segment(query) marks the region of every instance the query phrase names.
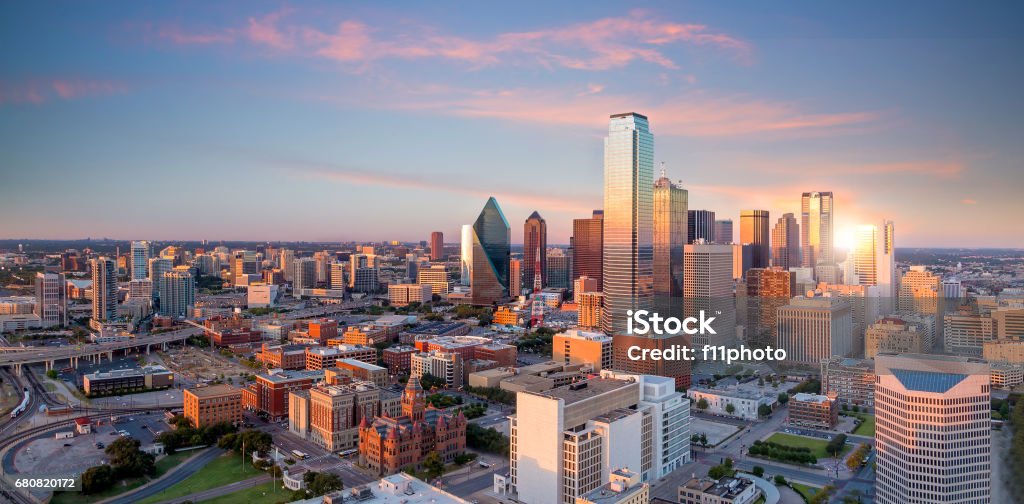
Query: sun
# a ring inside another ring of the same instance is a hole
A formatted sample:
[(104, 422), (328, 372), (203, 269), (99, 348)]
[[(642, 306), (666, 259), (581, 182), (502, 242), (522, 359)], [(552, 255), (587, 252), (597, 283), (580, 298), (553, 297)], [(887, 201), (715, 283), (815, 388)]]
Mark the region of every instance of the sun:
[(852, 228), (845, 227), (838, 229), (835, 234), (833, 243), (835, 248), (847, 250), (848, 251), (853, 250), (856, 244), (856, 231)]

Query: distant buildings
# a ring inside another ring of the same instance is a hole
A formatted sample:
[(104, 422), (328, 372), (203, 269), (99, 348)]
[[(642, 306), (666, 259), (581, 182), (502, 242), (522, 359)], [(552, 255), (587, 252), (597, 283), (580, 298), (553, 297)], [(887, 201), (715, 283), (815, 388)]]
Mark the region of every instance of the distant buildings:
[(495, 198), (490, 197), (470, 230), (470, 247), (472, 259), (470, 270), (470, 294), (472, 305), (491, 305), (508, 295), (509, 280), (510, 234), (509, 225)]
[(444, 296), (450, 291), (450, 280), (449, 275), (444, 265), (432, 265), (430, 268), (420, 269), (417, 274), (417, 283), (430, 286), (432, 295), (435, 294)]
[(463, 385), (465, 373), (463, 356), (458, 353), (433, 350), (428, 352), (417, 353), (410, 355), (410, 365), (411, 369), (410, 376), (419, 379), (426, 374), (442, 379), (448, 387), (457, 388)]
[(801, 265), (800, 254), (800, 235), (799, 224), (792, 213), (785, 213), (778, 220), (772, 231), (772, 265), (786, 269), (793, 267), (798, 267)]
[(115, 261), (107, 257), (99, 257), (91, 261), (93, 298), (92, 307), (92, 320), (99, 322), (113, 321), (117, 316), (118, 292), (117, 269)]
[(430, 250), (430, 261), (441, 261), (445, 258), (443, 233), (439, 231), (435, 231), (431, 233)]
[(35, 278), (35, 303), (32, 311), (40, 318), (40, 326), (45, 328), (54, 327), (65, 327), (68, 322), (65, 275), (58, 273), (37, 272)]
[(857, 242), (853, 254), (854, 268), (860, 285), (878, 286), (880, 301), (880, 310), (883, 315), (891, 313), (894, 309), (896, 296), (896, 280), (893, 235), (893, 225), (892, 221), (885, 221), (881, 228), (873, 225), (859, 226), (857, 233)]
[(740, 243), (752, 245), (750, 268), (766, 268), (770, 266), (770, 229), (769, 212), (765, 210), (742, 210), (740, 217)]
[(833, 212), (833, 192), (803, 192), (801, 199), (801, 221), (800, 225), (801, 241), (801, 266), (815, 269), (815, 277), (819, 282), (840, 283), (833, 273), (835, 269), (835, 260), (833, 247), (834, 237)]
[[(522, 266), (522, 281), (521, 285), (530, 290), (534, 289), (535, 281), (535, 272), (539, 271), (542, 276), (541, 283), (542, 288), (548, 286), (547, 275), (547, 230), (546, 221), (535, 210), (526, 220), (524, 224), (524, 238)], [(510, 294), (519, 295), (518, 291)], [(541, 262), (538, 269), (537, 261)]]
[(876, 423), (875, 501), (881, 504), (903, 504), (911, 502), (991, 503), (991, 479), (993, 459), (991, 440), (991, 400), (988, 364), (975, 359), (919, 354), (915, 355), (880, 355), (876, 357), (875, 413)]
[(195, 304), (195, 279), (191, 268), (187, 266), (178, 266), (171, 271), (163, 273), (159, 280), (159, 314), (174, 318), (190, 318)]
[[(706, 210), (688, 210), (687, 227), (688, 225), (687, 244), (699, 243), (702, 239), (704, 243), (716, 243), (716, 237), (715, 212)], [(731, 230), (731, 221), (729, 227)]]
[(604, 214), (602, 210), (594, 210), (591, 218), (579, 219), (573, 219), (572, 247), (573, 251), (572, 263), (573, 269), (573, 279), (585, 276), (592, 278), (597, 282), (597, 290), (602, 290), (603, 258), (603, 222)]
[(82, 375), (82, 388), (86, 395), (91, 397), (121, 394), (147, 390), (168, 388), (174, 386), (174, 374), (161, 366), (149, 366), (140, 368), (111, 370), (107, 372), (99, 372)]
[(316, 260), (307, 256), (306, 258), (291, 259), (292, 265), (291, 277), (293, 295), (298, 298), (302, 290), (316, 288)]
[(923, 325), (894, 316), (881, 318), (865, 330), (865, 347), (864, 354), (866, 358), (872, 358), (881, 353), (927, 353), (931, 351), (932, 344), (930, 328)]
[(148, 263), (151, 252), (151, 244), (147, 241), (132, 241), (130, 245), (129, 268), (130, 278), (133, 280), (139, 280), (146, 279), (148, 274)]
[(184, 402), (184, 416), (189, 419), (194, 427), (204, 427), (222, 422), (229, 422), (237, 425), (242, 422), (242, 394), (240, 389), (227, 385), (212, 385), (214, 386), (198, 387), (185, 389), (183, 396)]
[(791, 298), (796, 295), (796, 273), (777, 267), (769, 268), (753, 268), (747, 271), (744, 285), (746, 289), (747, 316), (746, 325), (746, 339), (749, 345), (762, 348), (776, 345), (776, 337), (778, 309), (783, 306), (789, 304)]
[(850, 305), (839, 298), (815, 295), (814, 297), (799, 296), (791, 300), (789, 304), (778, 309), (778, 347), (787, 351), (787, 363), (818, 366), (821, 360), (835, 356), (846, 357), (853, 353), (852, 336), (852, 318)]
[(735, 338), (735, 303), (733, 297), (733, 250), (731, 245), (706, 244), (693, 244), (684, 246), (683, 305), (683, 317), (699, 317), (702, 310), (709, 316), (714, 315), (716, 319), (713, 328), (717, 334), (696, 334), (692, 336), (692, 345), (699, 349), (707, 345), (716, 346), (731, 343)]
[(276, 305), (279, 294), (279, 285), (263, 283), (257, 283), (249, 286), (247, 290), (247, 304), (248, 308), (261, 308), (272, 307)]
[(714, 222), (714, 228), (712, 236), (714, 237), (714, 242), (721, 244), (730, 244), (734, 243), (734, 224), (732, 219), (716, 219)]
[(399, 307), (403, 307), (407, 306), (411, 303), (422, 303), (431, 301), (432, 297), (432, 287), (428, 284), (390, 284), (388, 288), (389, 301), (392, 306)]
[(603, 293), (597, 292), (586, 292), (579, 295), (577, 304), (578, 328), (585, 330), (598, 330), (602, 328), (603, 301), (604, 297)]
[(613, 334), (627, 333), (627, 310), (651, 310), (653, 306), (653, 275), (652, 266), (653, 244), (653, 137), (649, 130), (647, 117), (636, 113), (613, 114), (610, 119), (608, 135), (605, 139), (604, 166), (603, 292), (604, 296), (603, 326), (606, 333)]
[(653, 261), (654, 311), (666, 317), (680, 317), (682, 313), (683, 279), (684, 272), (683, 259), (683, 248), (686, 240), (688, 208), (688, 190), (675, 186), (664, 174), (654, 183), (653, 196)]

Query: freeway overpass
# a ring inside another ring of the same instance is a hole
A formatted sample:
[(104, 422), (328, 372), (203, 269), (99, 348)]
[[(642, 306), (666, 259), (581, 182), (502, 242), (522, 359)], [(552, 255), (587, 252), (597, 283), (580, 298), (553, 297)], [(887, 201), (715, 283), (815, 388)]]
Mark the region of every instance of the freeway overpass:
[(170, 343), (183, 341), (189, 337), (202, 334), (202, 329), (198, 327), (189, 327), (164, 333), (109, 343), (72, 345), (60, 347), (7, 347), (2, 350), (19, 350), (0, 353), (0, 367), (13, 367), (16, 374), (21, 375), (21, 367), (27, 364), (44, 363), (47, 369), (54, 368), (57, 362), (65, 360), (69, 362), (70, 367), (76, 368), (81, 357), (99, 362), (105, 356), (111, 361), (115, 351), (124, 351), (129, 349), (145, 347), (147, 354), (153, 345), (164, 348)]

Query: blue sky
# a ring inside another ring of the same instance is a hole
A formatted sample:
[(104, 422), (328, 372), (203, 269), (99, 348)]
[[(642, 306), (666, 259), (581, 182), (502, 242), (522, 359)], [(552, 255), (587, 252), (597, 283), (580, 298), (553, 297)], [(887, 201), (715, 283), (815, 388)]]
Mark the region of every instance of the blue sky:
[(650, 117), (657, 160), (690, 191), (690, 205), (736, 219), (743, 208), (797, 213), (801, 190), (833, 190), (841, 236), (858, 224), (895, 220), (898, 246), (1024, 246), (1022, 143), (1022, 8), (1011, 2), (790, 3), (653, 3), (635, 6), (614, 2), (508, 4), (480, 3), (170, 3), (110, 2), (101, 4), (9, 3), (0, 7), (0, 187), (0, 238), (110, 237), (127, 239), (418, 240), (440, 229), (455, 242), (460, 224), (472, 222), (490, 194), (496, 196), (521, 243), (523, 220), (535, 209), (547, 219), (551, 243), (567, 243), (572, 221), (601, 206), (602, 140), (609, 114), (635, 110)]

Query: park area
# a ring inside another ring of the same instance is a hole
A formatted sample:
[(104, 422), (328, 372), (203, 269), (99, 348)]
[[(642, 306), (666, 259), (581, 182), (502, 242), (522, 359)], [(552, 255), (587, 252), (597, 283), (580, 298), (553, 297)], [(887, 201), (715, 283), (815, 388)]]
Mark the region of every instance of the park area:
[(868, 437), (874, 437), (875, 431), (875, 416), (868, 414), (855, 414), (855, 416), (863, 422), (853, 431), (853, 434)]
[(219, 487), (242, 480), (259, 476), (265, 474), (247, 463), (243, 464), (241, 457), (232, 453), (223, 455), (215, 459), (190, 477), (160, 493), (141, 501), (140, 504), (155, 503), (164, 501)]
[(50, 504), (82, 504), (100, 501), (130, 491), (152, 480), (160, 478), (170, 470), (183, 462), (188, 458), (195, 454), (195, 452), (180, 452), (163, 457), (155, 462), (156, 474), (151, 477), (138, 477), (122, 480), (106, 491), (89, 495), (79, 492), (55, 492)]

